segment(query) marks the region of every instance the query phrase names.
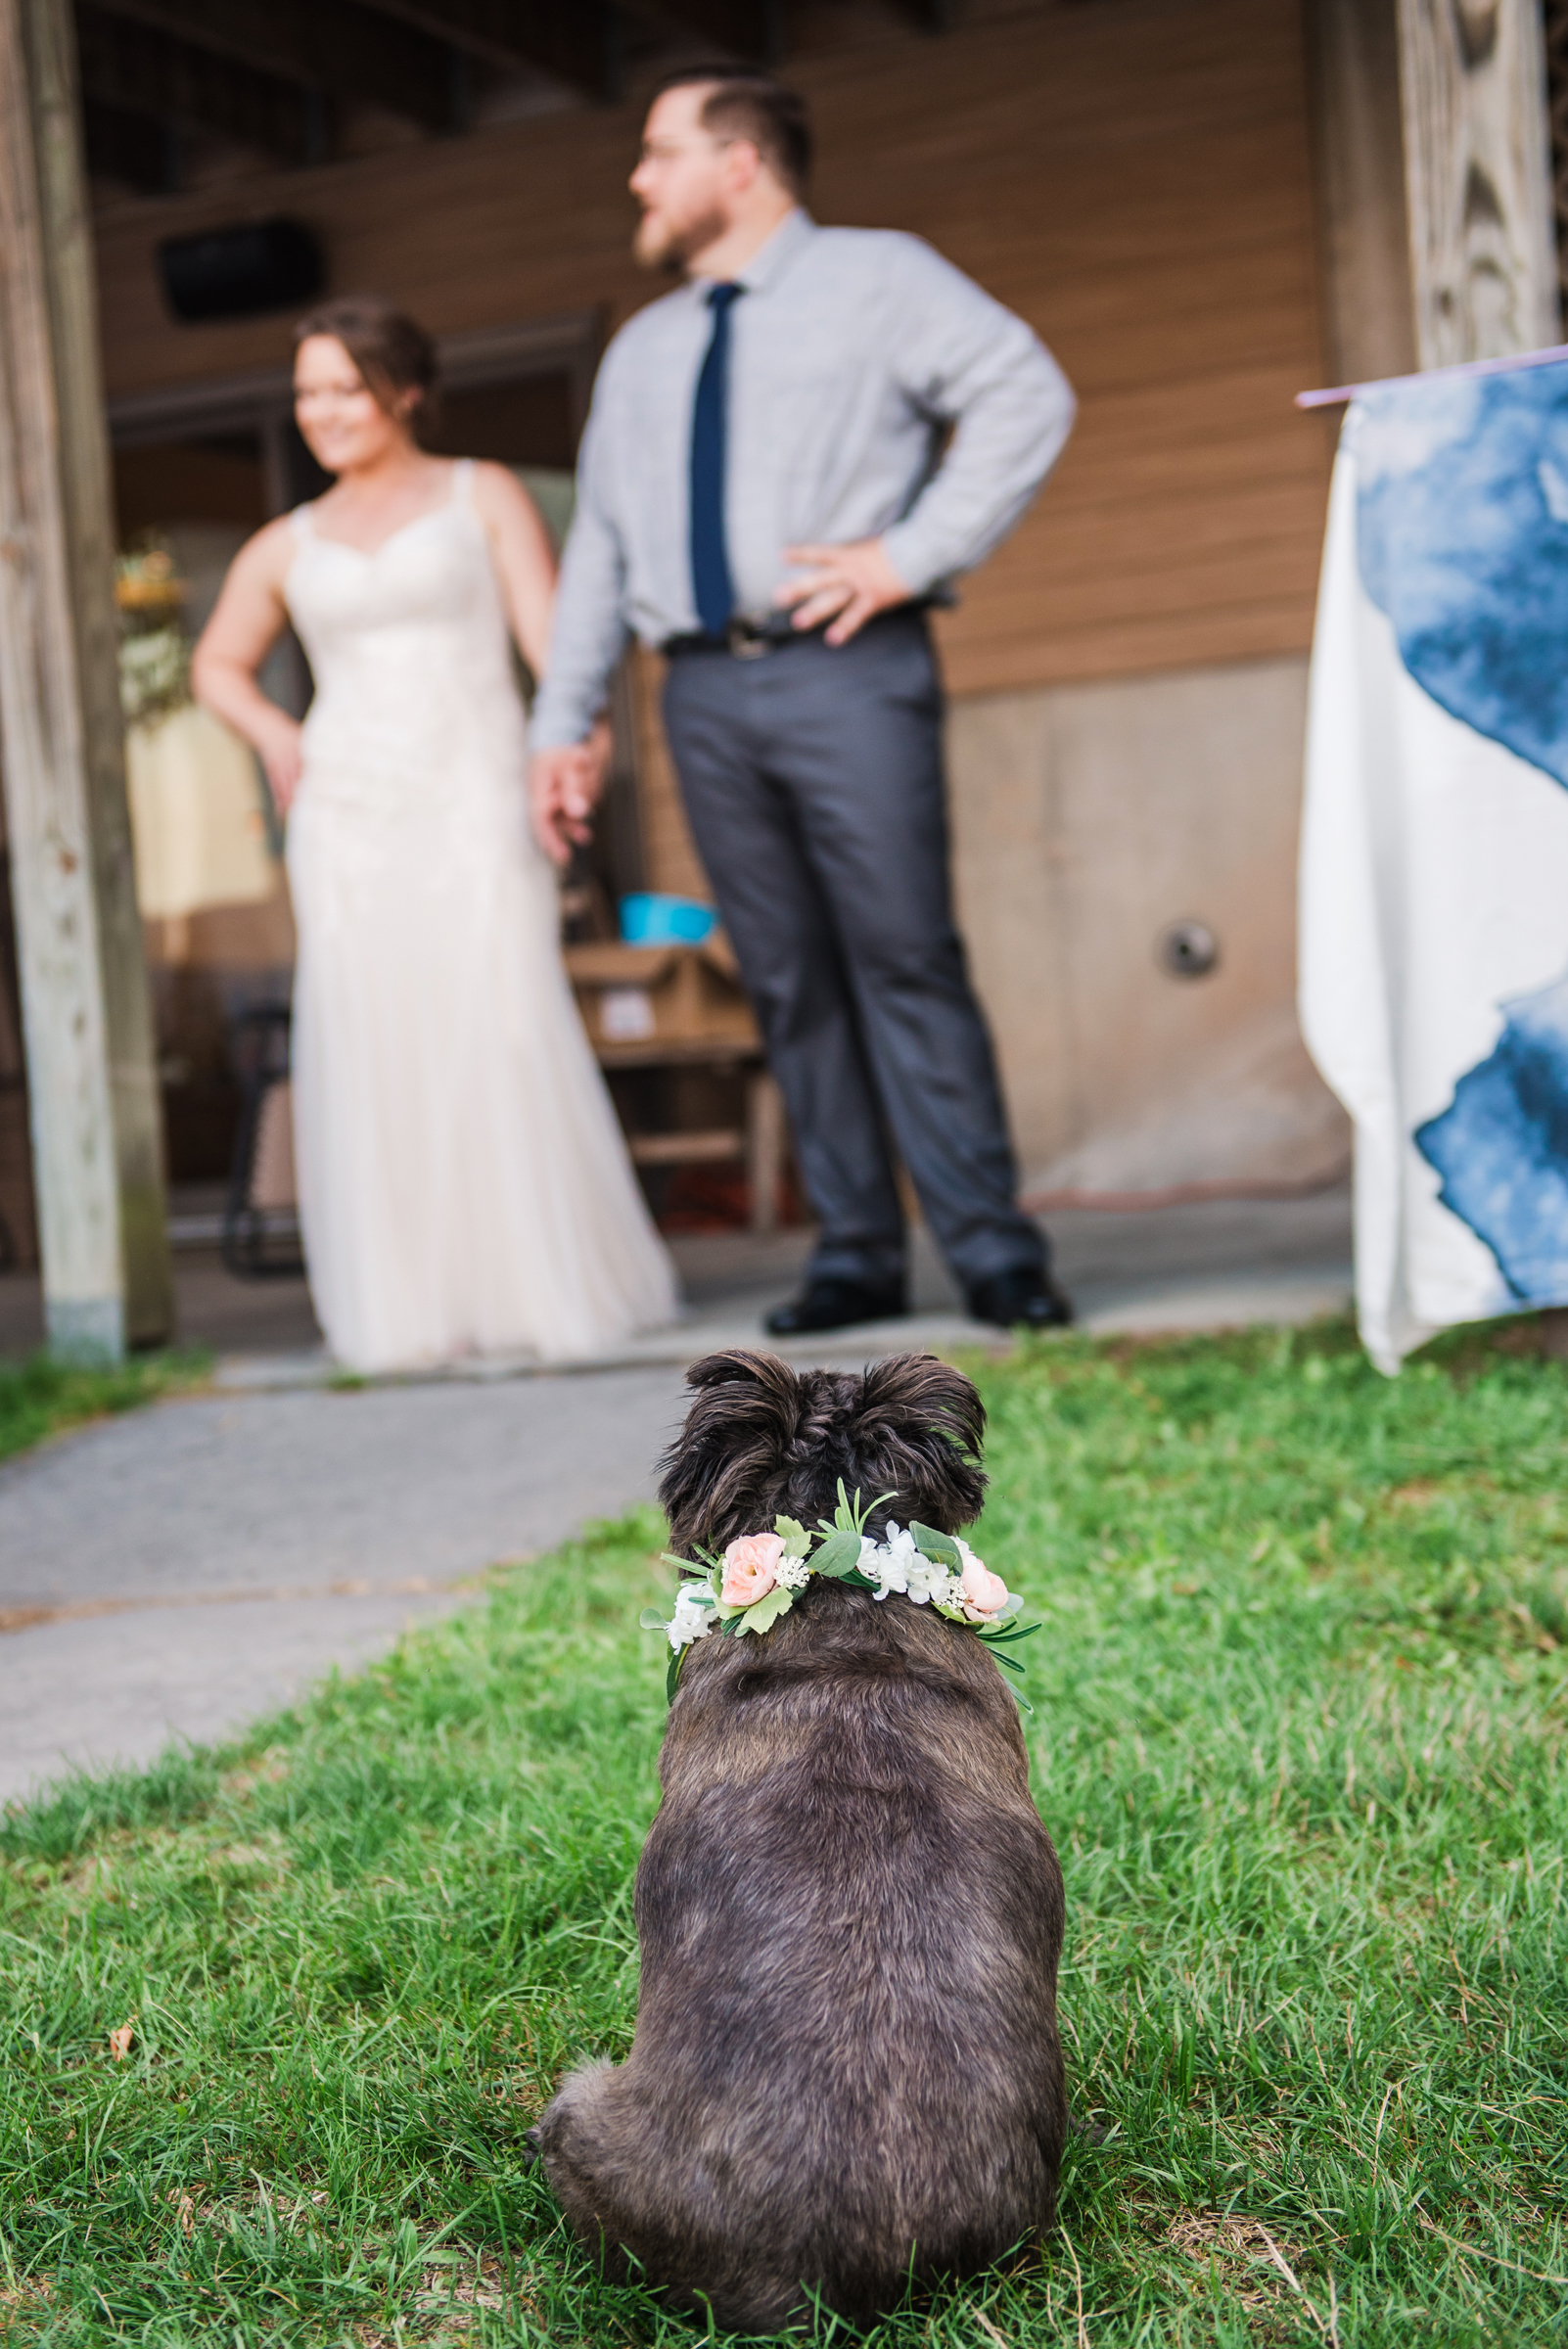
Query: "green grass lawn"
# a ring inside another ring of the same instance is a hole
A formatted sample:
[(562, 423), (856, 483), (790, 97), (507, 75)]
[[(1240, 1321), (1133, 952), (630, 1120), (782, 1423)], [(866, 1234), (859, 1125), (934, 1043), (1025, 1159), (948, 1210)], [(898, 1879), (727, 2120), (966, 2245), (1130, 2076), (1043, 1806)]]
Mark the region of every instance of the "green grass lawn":
[[(1563, 1748), (1568, 1728), (1568, 1378), (1493, 1339), (1467, 1340), (1389, 1384), (1336, 1328), (1133, 1347), (1057, 1340), (979, 1373), (992, 1416), (992, 1495), (979, 1545), (1048, 1626), (1031, 1645), (1036, 1791), (1064, 1862), (1070, 1911), (1061, 2004), (1076, 2108), (1059, 2234), (992, 2275), (897, 2314), (875, 2337), (899, 2349), (1264, 2342), (1561, 2344), (1568, 2335), (1568, 2009)], [(500, 1579), (484, 1607), (432, 1631), (228, 1754), (169, 1759), (145, 1775), (76, 1782), (5, 1823), (0, 1923), (0, 2334), (62, 2343), (625, 2343), (693, 2337), (638, 2292), (607, 2290), (566, 2240), (523, 2137), (564, 2067), (628, 2046), (636, 1992), (631, 1875), (654, 1799), (666, 1659), (636, 1613), (670, 1588), (646, 1515)]]
[(10, 1457), (54, 1433), (88, 1420), (122, 1411), (204, 1378), (210, 1365), (210, 1357), (199, 1352), (177, 1351), (134, 1357), (113, 1370), (75, 1366), (41, 1353), (22, 1362), (0, 1363), (0, 1460)]

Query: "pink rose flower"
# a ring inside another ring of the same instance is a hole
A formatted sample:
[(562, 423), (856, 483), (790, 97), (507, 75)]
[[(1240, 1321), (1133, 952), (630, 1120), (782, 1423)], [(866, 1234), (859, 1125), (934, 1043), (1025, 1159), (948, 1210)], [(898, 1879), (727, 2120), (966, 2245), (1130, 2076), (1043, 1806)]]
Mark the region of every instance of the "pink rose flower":
[(721, 1599), (725, 1605), (744, 1607), (764, 1596), (776, 1585), (778, 1565), (784, 1553), (784, 1542), (777, 1534), (765, 1532), (736, 1539), (727, 1545), (722, 1558)]
[(960, 1579), (960, 1589), (966, 1613), (972, 1621), (992, 1619), (1006, 1603), (1009, 1595), (1004, 1581), (989, 1570), (965, 1543), (962, 1549), (963, 1564)]

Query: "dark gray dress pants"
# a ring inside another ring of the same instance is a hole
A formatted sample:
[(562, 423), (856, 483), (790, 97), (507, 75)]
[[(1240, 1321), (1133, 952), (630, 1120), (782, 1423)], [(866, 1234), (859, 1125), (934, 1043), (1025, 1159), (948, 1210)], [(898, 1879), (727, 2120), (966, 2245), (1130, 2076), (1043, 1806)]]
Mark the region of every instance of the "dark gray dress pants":
[(965, 1288), (999, 1272), (1044, 1267), (1043, 1239), (1015, 1203), (1015, 1169), (987, 1028), (970, 987), (951, 909), (939, 682), (923, 614), (887, 614), (840, 649), (812, 635), (747, 659), (718, 649), (682, 652), (671, 658), (665, 702), (667, 728), (692, 827), (788, 1108), (806, 1186), (822, 1227), (811, 1274), (890, 1284), (905, 1273), (905, 1233), (889, 1140), (904, 1162), (941, 1250)]

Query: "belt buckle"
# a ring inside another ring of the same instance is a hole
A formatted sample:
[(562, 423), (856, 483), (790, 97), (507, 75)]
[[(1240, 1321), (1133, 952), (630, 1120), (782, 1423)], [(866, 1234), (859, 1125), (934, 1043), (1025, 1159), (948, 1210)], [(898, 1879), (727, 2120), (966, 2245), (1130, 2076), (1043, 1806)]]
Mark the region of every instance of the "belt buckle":
[(726, 623), (724, 634), (727, 648), (734, 658), (745, 660), (754, 660), (761, 657), (768, 648), (765, 633), (741, 617), (732, 617)]

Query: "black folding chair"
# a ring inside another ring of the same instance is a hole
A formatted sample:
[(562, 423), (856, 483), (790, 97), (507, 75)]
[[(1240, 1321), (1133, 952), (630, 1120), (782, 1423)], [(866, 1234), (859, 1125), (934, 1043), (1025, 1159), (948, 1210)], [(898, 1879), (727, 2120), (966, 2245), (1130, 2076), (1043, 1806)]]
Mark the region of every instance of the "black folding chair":
[(242, 1105), (223, 1224), (221, 1255), (228, 1271), (243, 1280), (299, 1275), (303, 1269), (297, 1216), (292, 1206), (257, 1196), (258, 1158), (269, 1118), (286, 1113), (286, 1096), (277, 1093), (289, 1081), (291, 1016), (287, 1005), (256, 1006), (238, 1017), (231, 1032), (231, 1050), (241, 1092)]

